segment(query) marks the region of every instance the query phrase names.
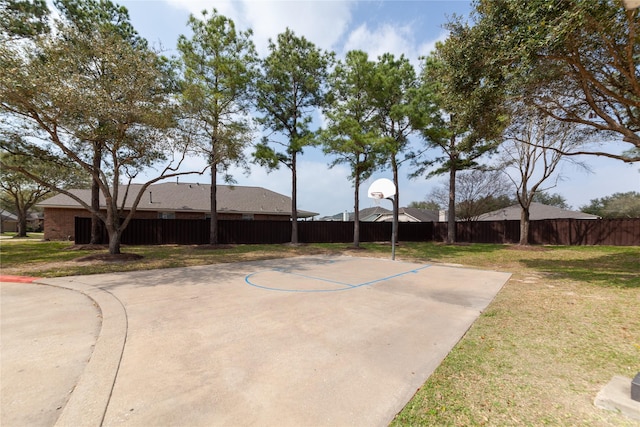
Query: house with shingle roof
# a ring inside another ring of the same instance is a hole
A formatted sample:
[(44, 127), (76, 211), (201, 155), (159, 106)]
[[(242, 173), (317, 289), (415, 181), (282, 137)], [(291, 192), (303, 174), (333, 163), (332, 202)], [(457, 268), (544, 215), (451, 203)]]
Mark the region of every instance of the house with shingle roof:
[[(399, 222), (435, 222), (439, 221), (439, 213), (436, 211), (410, 207), (401, 207), (398, 211), (399, 216), (398, 219)], [(393, 220), (393, 212), (390, 211), (388, 214), (381, 215), (375, 219), (375, 222), (389, 222)]]
[(17, 215), (5, 210), (0, 210), (0, 233), (9, 232), (17, 232), (17, 227), (18, 219)]
[[(601, 219), (598, 216), (577, 211), (573, 211), (539, 203), (533, 202), (530, 207), (529, 211), (531, 220), (560, 219)], [(478, 221), (520, 220), (522, 207), (518, 204), (512, 206), (483, 214), (478, 217)]]
[[(416, 208), (403, 207), (399, 209), (399, 222), (438, 222), (438, 212)], [(393, 215), (393, 211), (379, 206), (373, 206), (375, 207), (366, 208), (359, 211), (359, 217), (361, 222), (388, 222), (392, 221)], [(332, 216), (323, 218), (320, 220), (333, 221), (344, 221), (344, 214), (337, 214)], [(354, 221), (354, 214), (352, 212), (348, 214), (348, 221)]]
[[(135, 219), (210, 219), (210, 184), (172, 182), (150, 185), (145, 191), (136, 209)], [(218, 220), (274, 220), (291, 221), (291, 198), (261, 187), (217, 185), (217, 204)], [(91, 218), (91, 214), (72, 198), (64, 194), (59, 194), (39, 203), (39, 207), (44, 208), (44, 238), (52, 240), (68, 240), (74, 237), (75, 217)], [(142, 184), (130, 184), (129, 195), (123, 209), (128, 212), (134, 197), (139, 193)], [(90, 205), (91, 189), (77, 189), (69, 191)], [(319, 214), (298, 209), (298, 219), (310, 218)], [(123, 197), (126, 189), (123, 185), (119, 192), (119, 197)], [(105, 206), (104, 195), (100, 194), (100, 205)], [(117, 204), (122, 206), (122, 199)]]

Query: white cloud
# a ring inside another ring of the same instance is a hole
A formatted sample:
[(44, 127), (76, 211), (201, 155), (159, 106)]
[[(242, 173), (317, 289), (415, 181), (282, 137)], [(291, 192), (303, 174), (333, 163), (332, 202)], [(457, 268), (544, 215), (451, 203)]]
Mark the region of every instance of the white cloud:
[(210, 10), (215, 7), (218, 12), (230, 18), (241, 28), (251, 28), (255, 34), (253, 39), (259, 54), (263, 56), (268, 53), (268, 39), (275, 39), (277, 35), (285, 31), (287, 27), (291, 29), (299, 36), (304, 36), (322, 49), (331, 50), (345, 32), (351, 20), (351, 12), (356, 2), (342, 1), (283, 1), (261, 0), (188, 0), (166, 0), (172, 6), (182, 8), (198, 16), (203, 9)]
[(371, 59), (375, 59), (379, 56), (387, 52), (392, 53), (397, 56), (403, 54), (407, 55), (415, 50), (413, 48), (414, 43), (413, 38), (412, 31), (410, 26), (400, 26), (398, 27), (386, 24), (372, 30), (367, 24), (363, 24), (350, 33), (344, 46), (344, 52), (357, 49), (368, 53)]
[(337, 165), (329, 170), (328, 164), (328, 157), (322, 161), (310, 161), (304, 160), (300, 162), (298, 170), (298, 205), (300, 209), (308, 210), (320, 213), (323, 216), (339, 213), (345, 210), (352, 211), (354, 202), (353, 193), (353, 184), (349, 179), (350, 172), (348, 167), (344, 165)]
[(416, 30), (409, 24), (402, 26), (396, 26), (388, 24), (384, 24), (376, 28), (370, 28), (366, 23), (361, 25), (349, 34), (344, 46), (344, 53), (356, 49), (367, 52), (370, 58), (374, 60), (379, 56), (388, 52), (393, 54), (397, 57), (403, 54), (409, 59), (419, 73), (421, 64), (420, 57), (429, 55), (435, 48), (436, 42), (445, 41), (448, 36), (448, 32), (444, 31), (439, 34), (437, 38), (419, 44), (415, 38)]

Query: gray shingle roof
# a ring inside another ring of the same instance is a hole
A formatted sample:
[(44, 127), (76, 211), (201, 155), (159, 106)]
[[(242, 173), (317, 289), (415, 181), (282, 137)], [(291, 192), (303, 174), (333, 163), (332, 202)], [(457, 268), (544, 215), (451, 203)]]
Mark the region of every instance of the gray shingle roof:
[(401, 208), (404, 213), (411, 216), (415, 218), (421, 222), (439, 222), (439, 212), (430, 210), (408, 207), (404, 207), (406, 208)]
[[(186, 212), (190, 211), (203, 212), (210, 212), (210, 184), (184, 183), (161, 183), (149, 186), (145, 191), (138, 205), (137, 210), (169, 211)], [(242, 213), (284, 215), (291, 216), (291, 201), (290, 197), (259, 187), (217, 185), (217, 195), (218, 213)], [(76, 208), (80, 206), (76, 201), (64, 194), (59, 194), (37, 204), (42, 207)], [(125, 208), (129, 208), (142, 186), (141, 184), (132, 184), (130, 189)], [(90, 189), (77, 189), (70, 191), (89, 204), (90, 198)], [(298, 209), (298, 216), (303, 217), (311, 217), (319, 214)], [(100, 206), (106, 206), (102, 193), (100, 197)], [(119, 199), (122, 200), (124, 189), (122, 185), (119, 194)]]
[(17, 221), (18, 218), (17, 215), (5, 210), (0, 210), (0, 216), (2, 220), (7, 221)]
[[(557, 219), (569, 218), (574, 219), (599, 219), (598, 216), (576, 211), (567, 210), (556, 207), (533, 202), (530, 207), (530, 220)], [(478, 221), (518, 220), (521, 220), (521, 206), (518, 204), (506, 208), (483, 214), (478, 217)]]
[[(410, 216), (421, 222), (438, 222), (438, 212), (423, 209), (406, 207), (399, 209), (399, 213)], [(390, 217), (392, 215), (393, 211), (375, 205), (374, 207), (366, 208), (359, 211), (359, 215), (360, 221), (367, 222), (371, 221), (372, 222), (378, 220), (381, 216)], [(330, 217), (322, 218), (324, 220), (343, 221), (343, 214), (337, 214)], [(349, 215), (349, 221), (354, 221), (354, 215), (352, 211)]]

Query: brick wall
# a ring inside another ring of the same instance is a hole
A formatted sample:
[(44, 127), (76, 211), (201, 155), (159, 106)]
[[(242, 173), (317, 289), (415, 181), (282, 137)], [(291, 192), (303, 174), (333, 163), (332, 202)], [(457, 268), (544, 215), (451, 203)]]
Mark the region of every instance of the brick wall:
[(79, 217), (90, 218), (91, 216), (88, 211), (81, 209), (71, 209), (49, 208), (44, 208), (44, 240), (75, 240), (74, 217)]

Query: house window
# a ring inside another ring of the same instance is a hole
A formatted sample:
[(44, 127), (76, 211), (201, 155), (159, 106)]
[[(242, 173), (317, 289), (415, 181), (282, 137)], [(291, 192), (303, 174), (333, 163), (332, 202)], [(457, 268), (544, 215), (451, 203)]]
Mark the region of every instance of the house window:
[(158, 212), (158, 218), (161, 219), (175, 219), (175, 212)]
[(246, 214), (242, 214), (242, 220), (254, 220), (254, 214), (250, 213), (248, 214), (244, 213)]

